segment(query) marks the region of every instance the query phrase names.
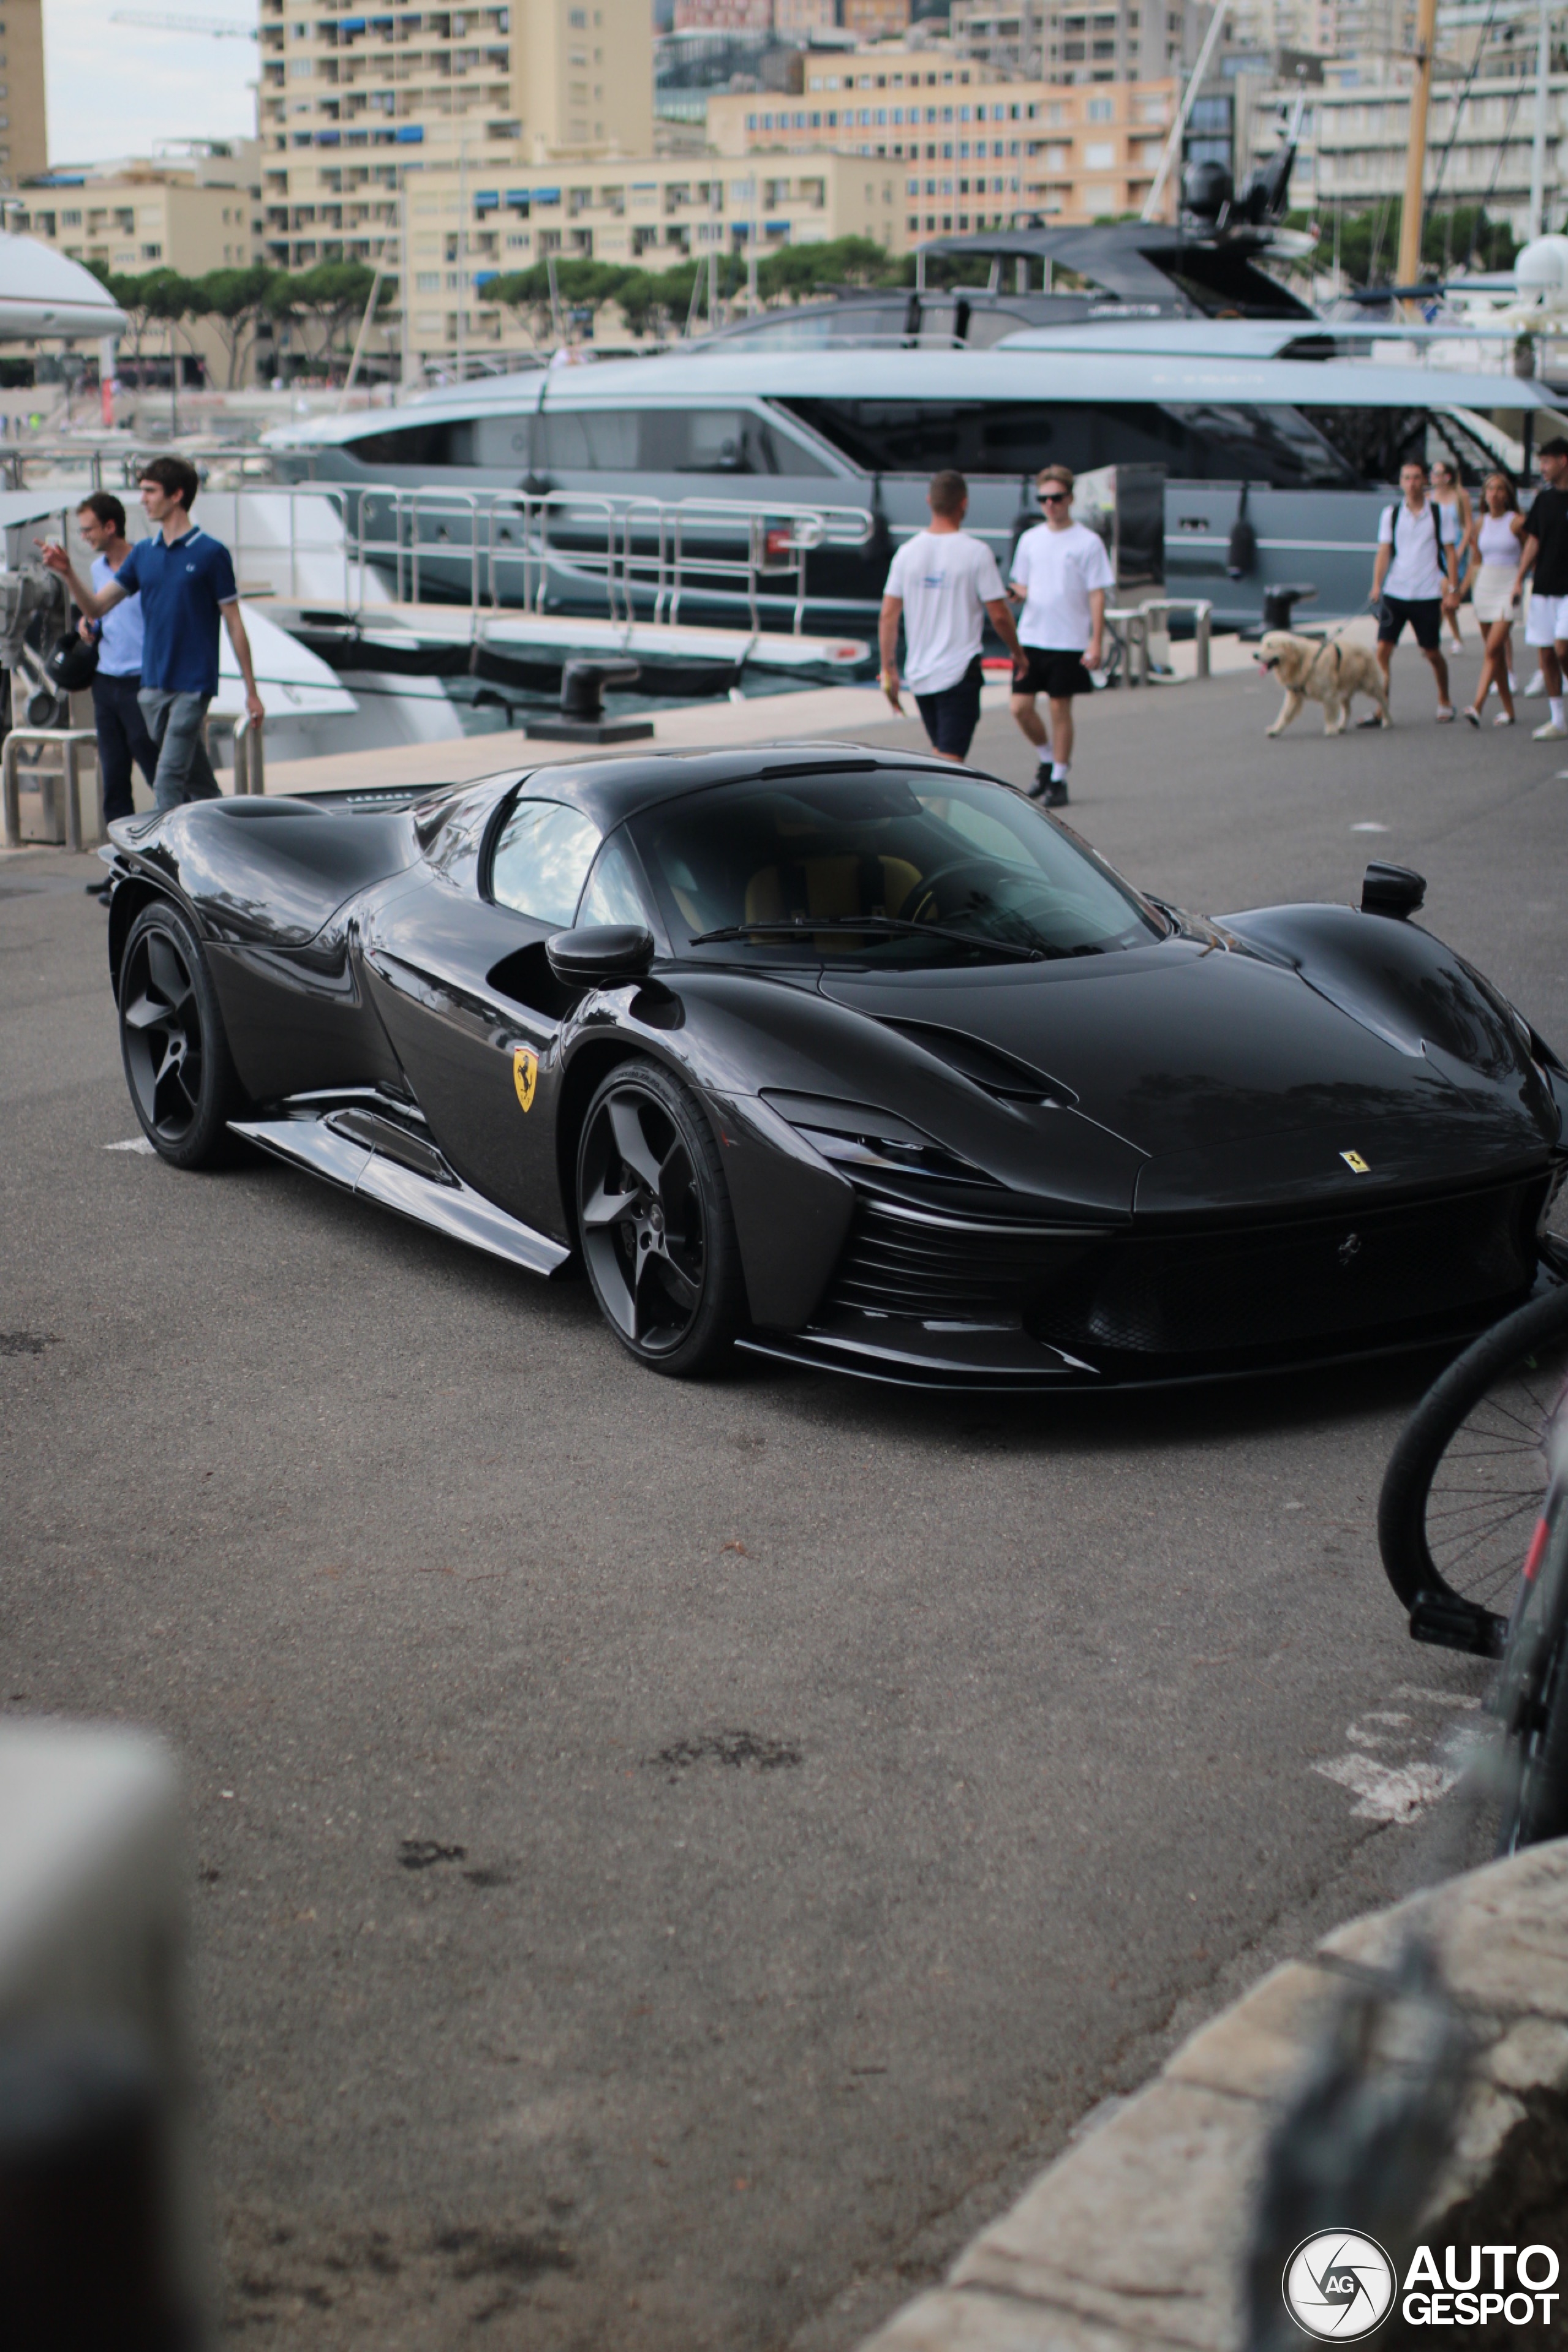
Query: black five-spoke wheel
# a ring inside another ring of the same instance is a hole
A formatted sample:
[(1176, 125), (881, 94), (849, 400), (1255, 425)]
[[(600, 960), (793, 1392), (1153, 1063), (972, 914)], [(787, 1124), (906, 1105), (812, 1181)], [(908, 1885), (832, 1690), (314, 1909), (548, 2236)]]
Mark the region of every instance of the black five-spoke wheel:
[(600, 1307), (626, 1349), (649, 1368), (688, 1376), (706, 1370), (726, 1350), (742, 1318), (743, 1294), (733, 1223), (714, 1141), (700, 1107), (685, 1087), (657, 1065), (641, 1059), (618, 1066), (603, 1083), (589, 1106), (579, 1145), (577, 1207), (584, 1262)]
[(122, 1054), (132, 1097), (142, 1126), (159, 1153), (177, 1165), (195, 1168), (215, 1157), (225, 1141), (226, 1120), (237, 1101), (237, 1089), (216, 998), (198, 941), (179, 912), (165, 904), (146, 908), (132, 926), (121, 961), (119, 995)]

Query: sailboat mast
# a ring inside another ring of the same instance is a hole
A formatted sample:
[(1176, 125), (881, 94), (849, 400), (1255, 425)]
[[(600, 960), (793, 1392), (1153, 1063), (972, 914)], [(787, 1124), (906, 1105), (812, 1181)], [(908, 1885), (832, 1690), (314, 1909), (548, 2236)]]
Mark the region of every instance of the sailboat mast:
[(1544, 226), (1544, 205), (1550, 58), (1549, 0), (1540, 0), (1534, 128), (1528, 234), (1531, 240), (1542, 236)]
[(1406, 172), (1395, 281), (1403, 287), (1416, 283), (1420, 266), (1428, 117), (1436, 42), (1437, 0), (1419, 0), (1416, 29), (1415, 72), (1412, 93)]

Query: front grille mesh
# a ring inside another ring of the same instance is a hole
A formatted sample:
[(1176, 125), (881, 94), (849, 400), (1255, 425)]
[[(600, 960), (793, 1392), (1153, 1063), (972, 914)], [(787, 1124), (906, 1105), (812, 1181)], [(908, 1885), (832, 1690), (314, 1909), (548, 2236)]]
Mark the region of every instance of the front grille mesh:
[(930, 1321), (1013, 1322), (1049, 1344), (1094, 1357), (1143, 1360), (1259, 1352), (1367, 1334), (1380, 1328), (1414, 1329), (1520, 1295), (1534, 1272), (1533, 1231), (1543, 1183), (1536, 1179), (1431, 1203), (1192, 1234), (1120, 1233), (1076, 1236), (1027, 1229), (966, 1231), (961, 1223), (915, 1223), (873, 1195), (861, 1198), (826, 1307), (826, 1314), (869, 1313)]
[(1060, 1240), (1027, 1230), (965, 1231), (961, 1225), (918, 1222), (872, 1197), (861, 1200), (833, 1287), (832, 1306), (923, 1319), (1022, 1321), (1026, 1302), (1068, 1274), (1099, 1238)]

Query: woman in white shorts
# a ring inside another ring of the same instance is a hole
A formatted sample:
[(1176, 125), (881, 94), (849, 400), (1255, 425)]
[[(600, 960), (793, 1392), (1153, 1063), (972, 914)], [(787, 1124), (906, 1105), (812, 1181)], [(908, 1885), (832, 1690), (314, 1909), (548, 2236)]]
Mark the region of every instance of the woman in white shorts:
[(1492, 472), (1483, 484), (1481, 507), (1471, 521), (1466, 542), (1469, 562), (1459, 593), (1470, 591), (1477, 617), (1482, 627), (1485, 656), (1473, 703), (1465, 709), (1465, 719), (1479, 728), (1489, 691), (1495, 683), (1501, 707), (1494, 724), (1513, 726), (1516, 717), (1510, 688), (1511, 661), (1510, 633), (1515, 609), (1513, 590), (1523, 524), (1512, 479), (1501, 472)]

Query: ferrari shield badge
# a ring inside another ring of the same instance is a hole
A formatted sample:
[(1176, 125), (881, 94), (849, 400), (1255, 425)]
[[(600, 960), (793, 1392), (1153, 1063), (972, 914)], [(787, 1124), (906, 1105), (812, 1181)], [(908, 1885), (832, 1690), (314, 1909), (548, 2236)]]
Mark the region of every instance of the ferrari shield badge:
[[(1359, 1151), (1352, 1150), (1341, 1151), (1340, 1157), (1353, 1173), (1360, 1174), (1370, 1172), (1370, 1164)], [(519, 1084), (521, 1092), (522, 1081), (520, 1075)]]
[(530, 1112), (534, 1097), (538, 1070), (538, 1055), (527, 1047), (520, 1046), (514, 1049), (513, 1059), (514, 1084), (519, 1102), (524, 1113)]

